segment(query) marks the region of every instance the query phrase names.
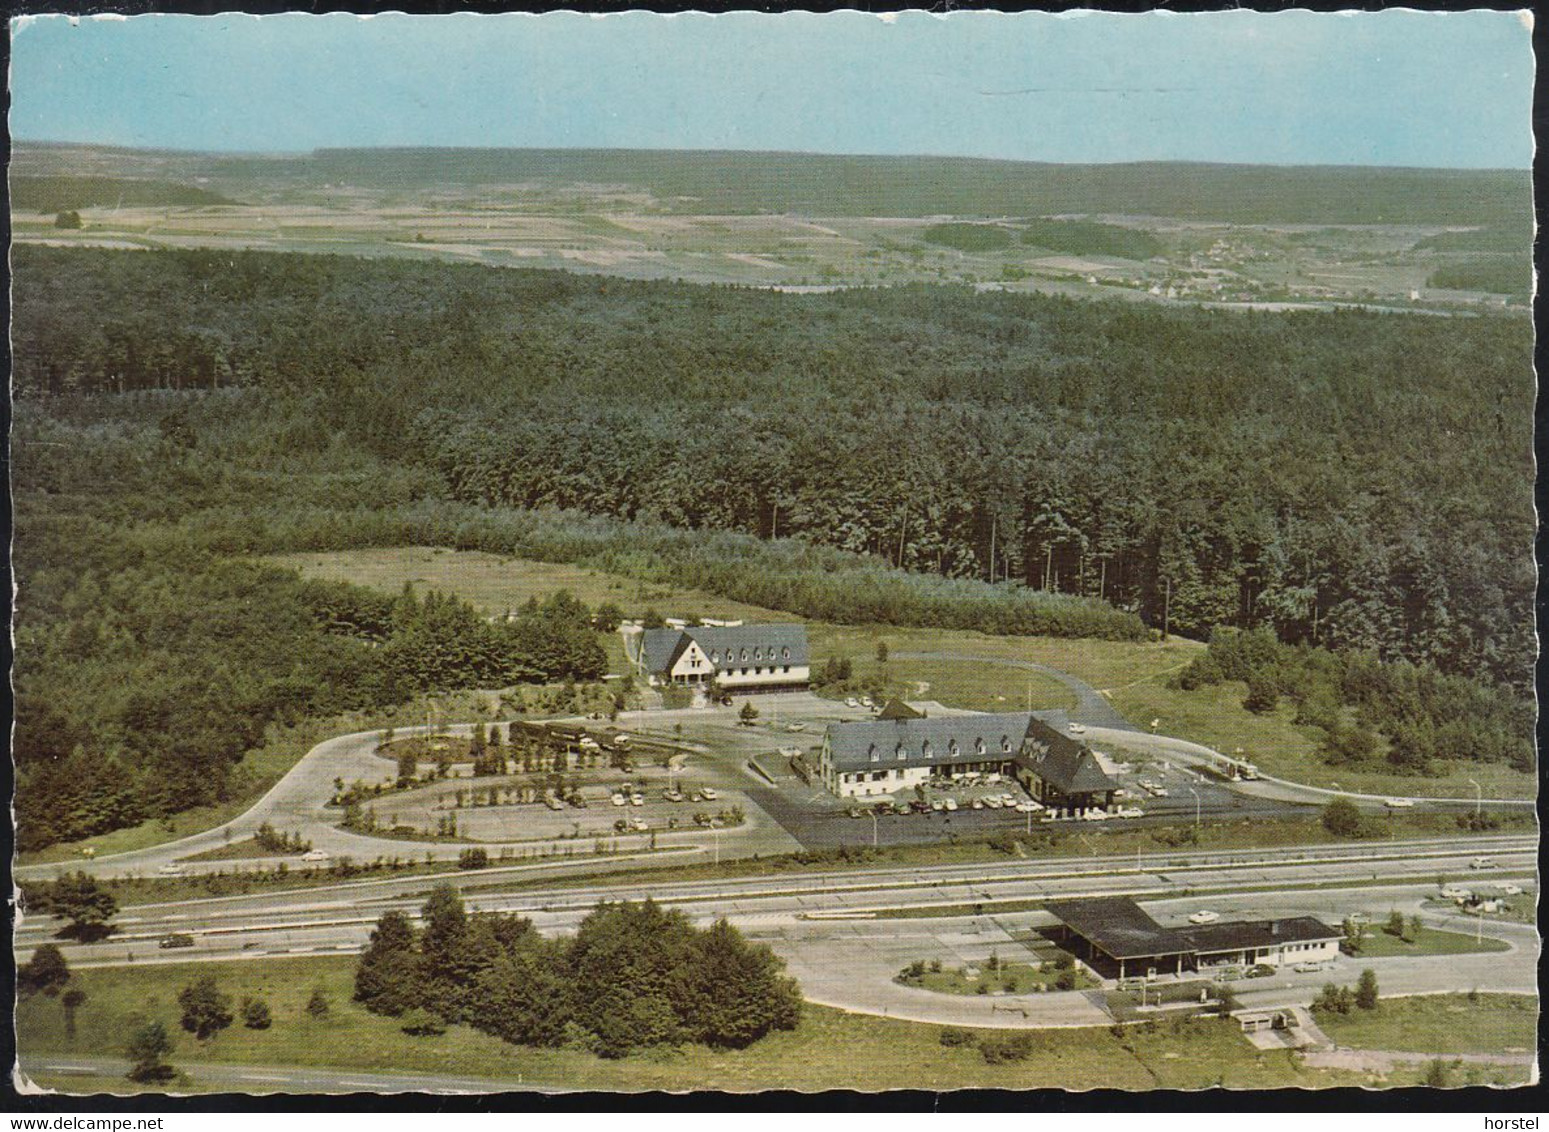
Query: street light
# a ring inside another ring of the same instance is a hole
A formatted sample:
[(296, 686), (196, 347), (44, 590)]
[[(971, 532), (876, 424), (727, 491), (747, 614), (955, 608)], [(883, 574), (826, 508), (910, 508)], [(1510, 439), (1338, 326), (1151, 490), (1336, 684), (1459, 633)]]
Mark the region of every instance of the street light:
[(1468, 778), (1469, 783), (1473, 785), (1476, 791), (1476, 817), (1482, 812), (1482, 789), (1477, 781)]
[(877, 815), (874, 809), (869, 812), (873, 827), (873, 846), (875, 849), (878, 845), (878, 828)]
[(1197, 828), (1201, 824), (1201, 803), (1200, 796), (1196, 788), (1190, 786), (1185, 787), (1194, 795), (1196, 806), (1196, 819), (1195, 824)]

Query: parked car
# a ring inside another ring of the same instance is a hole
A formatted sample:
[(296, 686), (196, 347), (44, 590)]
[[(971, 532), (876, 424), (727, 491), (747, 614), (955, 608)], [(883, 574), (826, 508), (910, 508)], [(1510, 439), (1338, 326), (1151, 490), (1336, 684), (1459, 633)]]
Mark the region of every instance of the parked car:
[(586, 800), (579, 792), (570, 795), (568, 799), (569, 804), (575, 808), (587, 808), (588, 804)]
[(1298, 973), (1310, 973), (1324, 971), (1329, 965), (1325, 962), (1309, 962), (1297, 963), (1293, 969)]
[(1509, 883), (1502, 886), (1501, 890), (1504, 895), (1521, 895), (1523, 892), (1522, 886), (1515, 884)]
[(983, 804), (989, 808), (994, 809), (998, 809), (1003, 808), (1003, 803), (999, 797), (991, 797), (983, 798)]
[(301, 860), (307, 862), (322, 862), (330, 859), (330, 854), (324, 850), (318, 849), (313, 849), (302, 855)]
[(1084, 734), (1087, 730), (1085, 726), (1079, 723), (1071, 722), (1068, 726), (1069, 732), (1073, 734)]
[(1158, 797), (1169, 797), (1170, 795), (1169, 791), (1165, 788), (1157, 785), (1152, 791), (1153, 794)]
[(1082, 820), (1091, 821), (1099, 821), (1108, 820), (1110, 816), (1106, 811), (1099, 809), (1088, 809), (1081, 815)]
[(629, 800), (631, 806), (642, 806), (644, 803), (644, 797), (640, 794), (637, 793), (632, 795)]
[(1414, 803), (1411, 799), (1398, 797), (1385, 799), (1385, 806), (1394, 809), (1401, 809), (1413, 807)]
[(1272, 976), (1276, 973), (1276, 967), (1266, 964), (1256, 964), (1249, 969), (1246, 973), (1246, 978), (1256, 978)]
[(675, 803), (680, 802), (684, 800), (684, 796), (680, 791), (675, 788), (670, 788), (663, 791), (663, 796), (665, 800)]
[(985, 799), (974, 798), (970, 804), (972, 809), (979, 810), (985, 809), (987, 804)]
[(188, 933), (173, 933), (161, 938), (158, 943), (158, 947), (162, 949), (172, 949), (193, 947), (195, 943), (193, 936)]
[(627, 800), (623, 794), (619, 793), (614, 793), (610, 799), (611, 804), (616, 807), (620, 807), (627, 804)]
[(1451, 900), (1458, 901), (1470, 899), (1473, 895), (1472, 890), (1456, 885), (1450, 884), (1442, 887), (1439, 894), (1441, 898)]
[(1219, 913), (1209, 910), (1200, 910), (1189, 915), (1188, 919), (1191, 923), (1200, 925), (1211, 923), (1217, 921), (1220, 917)]
[(786, 727), (787, 732), (798, 733), (804, 731), (806, 727), (805, 723), (799, 721), (790, 723)]
[(1121, 808), (1116, 815), (1123, 818), (1134, 818), (1143, 817), (1145, 812), (1141, 807), (1130, 807)]
[(882, 801), (874, 804), (873, 808), (873, 812), (879, 815), (887, 815), (893, 812), (892, 802), (888, 801)]
[(958, 809), (958, 805), (955, 799), (951, 798), (947, 798), (944, 802), (944, 809), (949, 812), (954, 812)]
[(648, 828), (647, 823), (639, 818), (632, 818), (631, 823), (632, 829), (637, 832), (645, 832)]
[(912, 813), (929, 813), (931, 809), (930, 803), (918, 799), (909, 803), (909, 808)]
[(861, 706), (858, 700), (853, 697), (849, 697), (844, 701), (847, 707), (857, 708)]
[(718, 798), (718, 794), (716, 790), (710, 787), (703, 787), (700, 792), (705, 800), (714, 801)]
[(859, 699), (861, 706), (869, 708), (875, 706), (871, 696), (862, 695)]

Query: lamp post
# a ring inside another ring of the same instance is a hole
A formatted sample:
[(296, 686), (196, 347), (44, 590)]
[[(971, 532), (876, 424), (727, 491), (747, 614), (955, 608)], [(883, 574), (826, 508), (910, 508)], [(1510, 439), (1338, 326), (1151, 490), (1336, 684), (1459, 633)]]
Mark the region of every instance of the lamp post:
[(1476, 816), (1482, 813), (1482, 789), (1479, 783), (1472, 779), (1468, 779), (1469, 783), (1476, 789)]
[(875, 849), (878, 845), (878, 827), (877, 816), (874, 809), (869, 812), (873, 828), (873, 846)]
[(1187, 788), (1194, 797), (1196, 804), (1196, 817), (1195, 822), (1196, 828), (1201, 824), (1201, 801), (1200, 796), (1196, 788), (1189, 786)]

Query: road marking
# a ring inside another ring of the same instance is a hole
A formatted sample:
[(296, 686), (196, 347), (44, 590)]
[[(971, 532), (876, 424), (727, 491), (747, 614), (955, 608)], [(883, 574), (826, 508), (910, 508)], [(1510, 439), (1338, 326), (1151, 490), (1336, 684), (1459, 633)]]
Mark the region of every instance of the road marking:
[(48, 1071), (67, 1073), (82, 1075), (94, 1073), (95, 1071), (94, 1067), (75, 1065), (46, 1065), (41, 1068)]
[(243, 1080), (270, 1082), (285, 1082), (291, 1079), (285, 1076), (278, 1076), (255, 1074), (242, 1074), (239, 1078)]

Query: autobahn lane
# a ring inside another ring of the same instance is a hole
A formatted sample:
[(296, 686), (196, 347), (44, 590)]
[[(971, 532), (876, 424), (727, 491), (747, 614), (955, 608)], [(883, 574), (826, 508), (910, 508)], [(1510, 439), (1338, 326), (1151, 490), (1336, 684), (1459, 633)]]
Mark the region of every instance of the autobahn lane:
[[(1224, 891), (1370, 884), (1382, 880), (1423, 880), (1467, 870), (1470, 849), (1445, 856), (1402, 854), (1373, 859), (1280, 863), (1215, 864), (1070, 871), (1058, 875), (944, 879), (926, 884), (909, 881), (837, 888), (751, 889), (740, 883), (712, 893), (638, 893), (683, 910), (694, 922), (705, 923), (724, 916), (740, 926), (756, 926), (812, 919), (870, 918), (893, 909), (925, 910), (976, 907), (992, 913), (999, 906), (1073, 896), (1123, 894), (1145, 899)], [(393, 906), (416, 916), (418, 899), (403, 897), (365, 908), (347, 903), (322, 903), (309, 908), (222, 910), (216, 915), (168, 910), (125, 926), (119, 934), (99, 943), (63, 945), (72, 964), (89, 965), (223, 959), (358, 949), (363, 945), (379, 915)], [(571, 891), (545, 894), (476, 894), (466, 899), (471, 911), (511, 912), (529, 917), (540, 931), (563, 934), (573, 931), (599, 900), (599, 893)], [(1496, 853), (1501, 874), (1528, 874), (1536, 865), (1535, 851)], [(173, 932), (190, 934), (194, 946), (166, 950), (157, 941)], [(18, 935), (19, 949), (47, 940), (47, 932), (34, 926), (30, 936)]]
[[(1133, 875), (1139, 870), (1204, 869), (1291, 862), (1308, 863), (1354, 861), (1369, 866), (1388, 859), (1431, 862), (1440, 870), (1462, 871), (1477, 855), (1536, 851), (1535, 840), (1508, 836), (1470, 839), (1429, 839), (1394, 843), (1315, 846), (1286, 849), (1155, 853), (1142, 855), (1007, 861), (987, 864), (853, 870), (661, 884), (656, 878), (622, 884), (603, 881), (582, 887), (537, 889), (510, 895), (519, 908), (591, 907), (601, 900), (642, 900), (648, 897), (671, 904), (773, 894), (850, 893), (909, 888), (939, 892), (952, 885), (1093, 875)], [(355, 911), (375, 917), (390, 906), (415, 907), (440, 880), (451, 880), (475, 903), (495, 894), (502, 880), (522, 876), (518, 868), (473, 875), (458, 872), (385, 881), (350, 882), (338, 886), (129, 907), (117, 920), (123, 937), (246, 924), (265, 917), (327, 916)], [(18, 946), (43, 942), (58, 926), (51, 921), (29, 916), (17, 927)]]

